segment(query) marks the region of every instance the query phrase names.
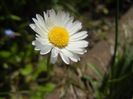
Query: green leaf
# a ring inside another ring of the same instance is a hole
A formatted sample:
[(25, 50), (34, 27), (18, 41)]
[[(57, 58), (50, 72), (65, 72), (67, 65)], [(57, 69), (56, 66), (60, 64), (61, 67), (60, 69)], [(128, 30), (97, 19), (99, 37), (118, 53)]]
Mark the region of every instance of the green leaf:
[(29, 64), (24, 67), (26, 68), (22, 68), (20, 71), (21, 74), (25, 76), (26, 76), (32, 73), (32, 66), (33, 65)]
[(22, 19), (20, 17), (12, 14), (8, 17), (13, 20), (20, 21)]
[(6, 98), (0, 97), (0, 99), (4, 99)]
[(46, 60), (47, 59), (41, 58), (39, 61), (39, 65), (38, 69), (40, 72), (43, 71), (47, 71)]
[(36, 69), (36, 70), (33, 75), (33, 79), (36, 80), (36, 79), (41, 72), (43, 72), (47, 71), (46, 61), (47, 60), (42, 57), (40, 57), (38, 65)]
[(47, 94), (53, 91), (55, 87), (56, 86), (52, 83), (48, 83), (44, 85), (39, 85), (31, 94), (31, 95), (30, 99), (41, 99)]
[(7, 51), (0, 51), (0, 57), (5, 58), (6, 58), (10, 57), (11, 53)]
[(53, 91), (54, 87), (55, 89), (55, 85), (52, 83), (47, 83), (44, 88), (43, 86), (41, 90), (46, 92), (50, 92)]
[(101, 80), (103, 77), (103, 76), (101, 72), (98, 68), (98, 67), (89, 63), (86, 65), (98, 76)]

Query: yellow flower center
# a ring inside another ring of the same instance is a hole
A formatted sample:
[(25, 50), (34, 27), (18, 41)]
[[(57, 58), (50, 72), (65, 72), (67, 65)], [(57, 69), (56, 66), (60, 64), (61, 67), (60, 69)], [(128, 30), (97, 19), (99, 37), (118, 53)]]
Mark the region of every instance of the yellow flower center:
[(52, 28), (50, 32), (48, 34), (48, 38), (50, 42), (51, 43), (55, 46), (57, 47), (62, 48), (68, 45), (69, 38), (69, 34), (67, 30), (66, 29), (62, 27), (57, 27), (57, 26), (53, 28)]

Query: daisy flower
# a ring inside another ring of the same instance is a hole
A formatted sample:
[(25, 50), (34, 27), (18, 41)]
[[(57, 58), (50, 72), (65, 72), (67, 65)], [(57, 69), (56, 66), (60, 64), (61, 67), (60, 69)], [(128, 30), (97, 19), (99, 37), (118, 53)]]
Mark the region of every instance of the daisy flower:
[(37, 33), (36, 36), (35, 40), (31, 44), (35, 46), (35, 50), (40, 50), (40, 54), (43, 55), (50, 53), (51, 53), (50, 60), (50, 61), (53, 65), (57, 60), (57, 59), (59, 55), (66, 64), (70, 64), (70, 60), (74, 62), (78, 62), (80, 59), (80, 55), (81, 55), (88, 51), (85, 49), (88, 45), (88, 42), (84, 40), (88, 35), (87, 36), (87, 31), (81, 31), (82, 27), (82, 26), (81, 22), (77, 21), (74, 20), (74, 17), (70, 16), (70, 14), (62, 11), (61, 10), (56, 12), (56, 11), (52, 9), (53, 10), (48, 10), (47, 12), (43, 12), (44, 17), (36, 13), (36, 18), (32, 18), (34, 22), (35, 23), (30, 24), (29, 26)]

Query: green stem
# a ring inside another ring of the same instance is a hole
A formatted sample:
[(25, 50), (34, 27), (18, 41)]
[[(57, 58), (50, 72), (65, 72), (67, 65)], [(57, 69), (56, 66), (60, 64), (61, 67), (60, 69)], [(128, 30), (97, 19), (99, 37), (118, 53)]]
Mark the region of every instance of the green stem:
[[(117, 53), (118, 45), (118, 35), (119, 37), (118, 31), (119, 33), (119, 26), (118, 28), (119, 22), (119, 0), (116, 0), (116, 9), (115, 22), (115, 39), (114, 52), (112, 63), (112, 65), (110, 73), (111, 73), (109, 77), (110, 77), (108, 81), (111, 80), (115, 79), (114, 78), (113, 74), (114, 75), (116, 60)], [(110, 89), (109, 87), (110, 91), (110, 95), (114, 94), (113, 93), (112, 87), (113, 88), (114, 87), (112, 82), (110, 85)]]
[(112, 71), (111, 75), (112, 75), (115, 67), (116, 56), (118, 47), (118, 38), (119, 26), (118, 28), (119, 22), (119, 0), (117, 0), (116, 3), (116, 10), (115, 23), (115, 39), (114, 52), (112, 62), (111, 73)]
[(49, 75), (50, 73), (50, 72), (52, 69), (52, 64), (50, 62), (50, 53), (47, 58), (47, 71)]

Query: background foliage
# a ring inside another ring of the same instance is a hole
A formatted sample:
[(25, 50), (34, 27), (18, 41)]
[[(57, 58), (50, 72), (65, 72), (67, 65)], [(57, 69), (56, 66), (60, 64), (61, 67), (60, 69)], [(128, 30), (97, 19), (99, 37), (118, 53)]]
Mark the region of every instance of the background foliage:
[[(27, 96), (31, 99), (42, 99), (42, 97), (53, 90), (55, 88), (55, 84), (51, 83), (49, 77), (47, 73), (46, 61), (45, 57), (39, 55), (39, 52), (34, 51), (33, 47), (31, 43), (34, 38), (34, 33), (28, 26), (31, 21), (31, 18), (36, 16), (34, 15), (37, 13), (42, 14), (42, 11), (45, 11), (52, 8), (55, 9), (63, 9), (70, 12), (73, 15), (85, 23), (85, 28), (88, 30), (93, 29), (91, 30), (97, 29), (102, 27), (93, 24), (93, 20), (97, 20), (101, 19), (104, 23), (103, 19), (107, 17), (115, 18), (114, 17), (115, 9), (116, 8), (112, 6), (115, 4), (115, 0), (81, 0), (27, 0), (0, 0), (0, 25), (1, 23), (0, 30), (0, 66), (0, 99), (16, 99), (17, 96), (21, 97), (25, 97)], [(129, 0), (121, 2), (121, 3), (120, 9), (121, 7), (123, 9), (120, 14), (124, 13), (128, 7), (129, 6), (126, 6), (131, 4), (127, 2)], [(124, 64), (120, 62), (128, 61), (129, 60), (121, 58), (120, 59), (117, 64)], [(122, 72), (127, 72), (132, 69), (127, 67), (126, 71)], [(113, 77), (116, 78), (120, 76), (114, 74)], [(120, 90), (118, 84), (114, 86), (118, 86), (118, 91)], [(125, 65), (131, 64), (130, 63), (130, 62), (127, 64), (125, 62)], [(7, 30), (10, 31), (10, 33), (7, 33)], [(129, 53), (128, 54), (124, 54), (124, 55), (128, 55)], [(111, 86), (111, 90), (113, 90), (112, 88)], [(103, 33), (102, 36), (104, 35)], [(111, 98), (114, 99), (116, 98)]]

